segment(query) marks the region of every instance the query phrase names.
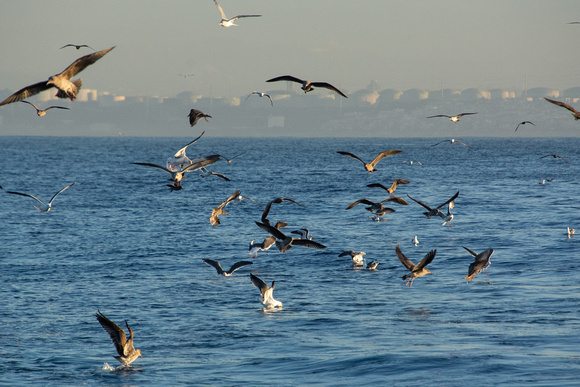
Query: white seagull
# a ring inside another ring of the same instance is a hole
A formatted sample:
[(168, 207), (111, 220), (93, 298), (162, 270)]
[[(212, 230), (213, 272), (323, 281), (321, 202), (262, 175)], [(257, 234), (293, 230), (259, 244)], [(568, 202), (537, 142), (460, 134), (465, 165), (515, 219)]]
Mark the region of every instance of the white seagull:
[(469, 146), (462, 142), (458, 140), (452, 139), (444, 140), (432, 145), (432, 146), (436, 146), (444, 142), (449, 142), (450, 144), (459, 143), (463, 145), (468, 148), (470, 148)]
[(220, 26), (225, 27), (236, 26), (238, 25), (233, 22), (240, 18), (255, 17), (260, 17), (263, 15), (238, 15), (232, 18), (228, 19), (223, 10), (216, 0), (214, 0), (214, 2), (218, 9), (221, 15), (221, 20), (219, 24)]
[(55, 108), (62, 109), (71, 110), (67, 107), (57, 106), (51, 106), (46, 109), (43, 110), (38, 108), (36, 105), (28, 101), (24, 100), (23, 100), (20, 102), (26, 103), (30, 105), (35, 109), (36, 109), (37, 115), (40, 117), (45, 116), (48, 110)]
[(260, 97), (268, 97), (271, 103), (272, 108), (273, 106), (273, 102), (271, 97), (269, 94), (262, 92), (254, 91), (248, 95), (244, 100), (244, 101), (248, 99), (251, 95), (255, 94), (259, 96)]
[(474, 113), (462, 113), (455, 116), (443, 115), (436, 115), (427, 117), (427, 118), (444, 117), (448, 118), (451, 121), (456, 123), (458, 122), (460, 117), (468, 115), (472, 115), (477, 114), (476, 112)]
[(181, 170), (188, 166), (192, 164), (192, 161), (187, 157), (186, 152), (187, 147), (195, 143), (204, 135), (205, 131), (203, 131), (199, 137), (190, 142), (185, 146), (175, 153), (173, 157), (168, 158), (166, 164), (166, 168), (172, 171), (177, 170)]
[(574, 236), (575, 234), (575, 229), (567, 227), (567, 234), (568, 238), (570, 238)]
[(416, 246), (420, 243), (419, 242), (417, 235), (415, 235), (413, 241), (414, 246)]
[(34, 206), (34, 207), (42, 212), (47, 212), (51, 210), (52, 208), (52, 203), (57, 196), (61, 193), (75, 184), (77, 183), (75, 182), (65, 187), (55, 194), (50, 200), (47, 204), (44, 203), (36, 197), (30, 194), (18, 193), (20, 192), (7, 191), (7, 193), (30, 197), (34, 199), (40, 203), (40, 205), (38, 206)]
[(262, 298), (262, 303), (265, 307), (265, 309), (270, 309), (281, 308), (283, 307), (283, 303), (273, 298), (273, 292), (275, 284), (275, 281), (273, 281), (270, 287), (260, 278), (250, 273), (250, 277), (253, 284), (260, 290)]
[(233, 264), (229, 270), (225, 271), (224, 271), (219, 262), (214, 260), (208, 259), (203, 259), (204, 262), (209, 265), (215, 268), (216, 269), (218, 274), (221, 275), (226, 276), (230, 276), (237, 270), (245, 266), (254, 264), (252, 263), (254, 262), (246, 261), (240, 261)]

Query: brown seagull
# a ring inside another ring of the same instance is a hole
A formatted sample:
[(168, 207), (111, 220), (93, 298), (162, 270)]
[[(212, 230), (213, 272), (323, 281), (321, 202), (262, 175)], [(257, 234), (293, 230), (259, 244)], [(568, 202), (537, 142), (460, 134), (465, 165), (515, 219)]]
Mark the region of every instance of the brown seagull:
[(545, 98), (547, 101), (558, 106), (565, 108), (572, 112), (572, 115), (576, 121), (580, 119), (580, 112), (579, 112), (569, 105), (563, 102), (558, 101)]
[(290, 75), (284, 75), (267, 80), (266, 82), (288, 81), (297, 83), (302, 84), (301, 89), (306, 93), (310, 92), (310, 91), (314, 90), (314, 87), (319, 87), (328, 89), (337, 93), (345, 98), (349, 98), (345, 94), (331, 84), (324, 82), (312, 82), (294, 77)]
[(365, 163), (362, 159), (355, 155), (349, 152), (342, 151), (338, 151), (339, 154), (352, 158), (361, 162), (364, 166), (366, 170), (370, 173), (377, 171), (374, 167), (380, 161), (384, 158), (388, 156), (394, 155), (403, 152), (400, 150), (388, 150), (390, 151), (381, 152), (373, 161), (369, 163)]
[(426, 254), (422, 260), (416, 265), (405, 256), (397, 244), (396, 249), (396, 254), (400, 261), (411, 273), (402, 277), (403, 280), (407, 280), (406, 286), (412, 286), (414, 278), (418, 278), (427, 274), (432, 274), (429, 270), (425, 268), (428, 264), (432, 262), (436, 254), (436, 250), (433, 250)]
[(219, 215), (228, 215), (228, 214), (223, 208), (229, 204), (231, 202), (240, 196), (241, 191), (239, 190), (238, 190), (227, 199), (226, 200), (216, 207), (212, 209), (212, 212), (209, 219), (212, 226), (216, 226), (216, 225), (220, 224), (219, 218)]
[(491, 264), (490, 259), (494, 251), (491, 247), (479, 254), (467, 248), (462, 246), (465, 250), (475, 258), (474, 262), (470, 264), (468, 270), (468, 275), (464, 278), (472, 283), (474, 276), (482, 271), (485, 271)]
[[(380, 188), (388, 192), (389, 193), (391, 198), (395, 197), (394, 196), (393, 193), (396, 189), (399, 184), (408, 184), (411, 182), (410, 181), (403, 179), (395, 179), (391, 186), (391, 187), (388, 188), (379, 183), (375, 183), (367, 185), (367, 187), (374, 188)], [(405, 203), (399, 203), (405, 205), (408, 203), (402, 199), (401, 200)]]
[(138, 358), (136, 357), (142, 357), (140, 349), (134, 349), (133, 341), (134, 335), (126, 320), (125, 323), (130, 335), (128, 340), (123, 329), (103, 315), (99, 310), (95, 316), (101, 325), (110, 336), (119, 356), (114, 356), (122, 365), (131, 367), (130, 364)]

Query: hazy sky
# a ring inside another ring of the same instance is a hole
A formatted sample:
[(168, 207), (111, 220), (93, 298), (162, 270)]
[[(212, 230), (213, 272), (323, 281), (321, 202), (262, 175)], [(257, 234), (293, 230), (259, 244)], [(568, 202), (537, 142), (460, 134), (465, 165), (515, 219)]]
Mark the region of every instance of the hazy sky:
[[(315, 81), (328, 81), (348, 93), (366, 87), (372, 79), (379, 81), (380, 88), (437, 90), (441, 87), (463, 89), (472, 87), (522, 89), (526, 81), (528, 87), (546, 86), (561, 89), (580, 85), (580, 24), (566, 24), (580, 19), (580, 1), (534, 0), (437, 1), (389, 0), (342, 1), (338, 0), (219, 0), (228, 17), (246, 13), (262, 14), (262, 18), (240, 19), (237, 27), (225, 28), (218, 26), (220, 16), (212, 0), (173, 0), (169, 1), (125, 0), (80, 1), (76, 0), (4, 0), (0, 6), (0, 69), (0, 89), (18, 89), (61, 71), (74, 60), (90, 51), (58, 48), (67, 43), (87, 44), (98, 50), (117, 45), (116, 49), (81, 74), (85, 88), (109, 91), (118, 95), (149, 95), (172, 96), (187, 90), (207, 95), (231, 97), (244, 95), (254, 90), (270, 90), (284, 88), (285, 84), (268, 84), (263, 81), (275, 76), (289, 74)], [(195, 73), (185, 80), (179, 74)]]

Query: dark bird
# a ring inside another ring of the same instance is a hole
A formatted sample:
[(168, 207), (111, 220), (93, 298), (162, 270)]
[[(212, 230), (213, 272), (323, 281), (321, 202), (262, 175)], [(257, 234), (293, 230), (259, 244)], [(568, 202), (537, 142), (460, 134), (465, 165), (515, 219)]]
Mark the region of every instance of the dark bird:
[(208, 177), (215, 176), (226, 181), (231, 181), (229, 178), (224, 175), (220, 173), (210, 171), (204, 168), (200, 168), (200, 170), (203, 172), (199, 176), (203, 178)]
[[(249, 249), (250, 257), (257, 257), (258, 251), (263, 251), (268, 250), (271, 246), (275, 244), (277, 237), (271, 236), (264, 239), (263, 243), (255, 243), (255, 239), (250, 242)], [(274, 227), (279, 230), (279, 229), (287, 226), (287, 223), (283, 222), (277, 222)]]
[(271, 97), (269, 94), (262, 92), (254, 91), (248, 95), (244, 100), (244, 101), (248, 99), (250, 96), (254, 94), (259, 96), (260, 97), (268, 97), (271, 103), (272, 108), (273, 106), (273, 102)]
[(433, 250), (426, 254), (422, 260), (416, 265), (403, 254), (398, 245), (396, 247), (396, 252), (397, 256), (400, 261), (411, 273), (402, 277), (403, 280), (407, 280), (405, 286), (412, 286), (414, 279), (423, 276), (427, 274), (433, 274), (425, 267), (432, 262), (436, 254), (436, 250)]
[(273, 292), (275, 285), (275, 281), (272, 281), (271, 286), (268, 286), (263, 280), (251, 273), (250, 272), (250, 277), (253, 284), (260, 290), (262, 298), (262, 303), (265, 307), (265, 309), (273, 309), (278, 307), (283, 308), (283, 303), (273, 298)]
[(272, 205), (281, 203), (284, 201), (289, 201), (293, 203), (306, 208), (307, 207), (303, 205), (294, 200), (293, 199), (280, 197), (275, 199), (271, 201), (266, 205), (262, 214), (261, 221), (266, 224), (269, 224), (269, 219), (268, 221), (267, 217), (270, 211)]
[[(345, 209), (348, 210), (359, 204), (365, 204), (369, 206), (364, 208), (371, 212), (378, 211), (376, 212), (382, 211), (386, 208), (384, 206), (383, 208), (383, 203), (391, 201), (393, 201), (397, 202), (398, 201), (394, 198), (389, 198), (384, 200), (380, 202), (374, 202), (365, 198), (364, 199), (360, 199), (348, 205)], [(386, 209), (388, 210), (384, 213), (389, 212), (391, 213), (396, 211), (392, 209)]]
[(53, 196), (48, 203), (44, 204), (41, 200), (34, 196), (30, 194), (18, 193), (20, 192), (6, 191), (8, 192), (6, 193), (19, 195), (33, 198), (34, 199), (40, 203), (39, 206), (34, 206), (34, 207), (42, 212), (47, 212), (51, 210), (52, 208), (52, 203), (58, 195), (75, 184), (77, 183), (75, 182), (65, 187), (55, 194)]
[(78, 59), (69, 66), (61, 73), (51, 76), (47, 81), (43, 81), (26, 87), (16, 92), (0, 103), (0, 106), (23, 100), (31, 96), (54, 87), (58, 89), (56, 96), (59, 98), (69, 98), (71, 101), (75, 99), (82, 85), (82, 81), (80, 78), (72, 81), (70, 79), (101, 58), (115, 47), (90, 54), (82, 57)]
[(353, 265), (356, 266), (360, 266), (364, 264), (364, 257), (362, 256), (366, 255), (366, 253), (361, 251), (362, 252), (356, 252), (352, 250), (347, 250), (338, 255), (340, 256), (338, 257), (350, 256), (352, 260)]
[(576, 121), (580, 119), (580, 112), (579, 112), (569, 105), (563, 102), (558, 101), (545, 98), (547, 101), (558, 106), (565, 108), (572, 112), (572, 115)]
[(547, 155), (540, 157), (540, 159), (548, 157), (559, 158), (563, 160), (565, 162), (569, 164), (569, 162), (567, 160), (560, 156), (555, 154), (550, 154), (548, 155)]
[(536, 125), (532, 123), (534, 122), (528, 121), (523, 121), (519, 123), (516, 128), (514, 132), (517, 131), (517, 130), (521, 125), (530, 124), (534, 126)]
[(292, 233), (300, 236), (301, 239), (307, 239), (312, 240), (313, 238), (308, 229), (304, 228), (296, 230), (290, 232)]
[(223, 208), (233, 201), (234, 200), (240, 195), (241, 192), (242, 191), (238, 190), (227, 199), (226, 200), (216, 207), (212, 209), (212, 212), (209, 219), (212, 226), (216, 226), (216, 225), (220, 224), (219, 218), (217, 218), (221, 215), (228, 215), (228, 214)]
[(478, 113), (476, 112), (474, 113), (462, 113), (455, 116), (441, 115), (436, 115), (427, 117), (427, 118), (444, 117), (448, 118), (451, 121), (456, 123), (458, 122), (460, 117), (468, 115), (473, 115)]
[(84, 44), (79, 45), (73, 44), (67, 44), (59, 48), (62, 49), (68, 47), (74, 47), (78, 50), (84, 47), (92, 49), (93, 51), (97, 51), (96, 50), (89, 46)]
[(349, 152), (342, 151), (338, 151), (339, 154), (352, 158), (361, 162), (364, 166), (366, 170), (370, 173), (377, 171), (375, 168), (376, 164), (384, 158), (388, 156), (394, 155), (403, 152), (400, 150), (388, 150), (390, 151), (381, 152), (373, 161), (369, 163), (365, 163), (362, 159), (355, 155)]
[(345, 94), (331, 84), (324, 82), (312, 82), (305, 80), (300, 79), (289, 75), (284, 75), (267, 80), (266, 82), (288, 81), (297, 83), (302, 84), (301, 89), (306, 93), (310, 92), (310, 91), (314, 90), (314, 87), (319, 87), (328, 89), (337, 93), (345, 98), (349, 98)]
[(444, 140), (432, 145), (432, 146), (436, 146), (444, 142), (449, 142), (450, 144), (459, 143), (465, 146), (466, 147), (470, 148), (469, 146), (462, 142), (458, 140), (452, 139), (446, 139), (448, 140)]
[(426, 215), (429, 219), (433, 216), (440, 216), (443, 220), (447, 217), (440, 209), (451, 202), (452, 202), (458, 197), (459, 193), (459, 190), (454, 196), (442, 204), (434, 208), (432, 208), (424, 203), (417, 200), (411, 197), (407, 194), (407, 195), (410, 199), (414, 201), (428, 210), (427, 212), (424, 212), (425, 217)]
[(192, 73), (193, 74), (177, 74), (180, 76), (185, 78), (196, 75)]
[(200, 111), (195, 109), (191, 109), (189, 114), (188, 115), (191, 128), (192, 127), (196, 125), (201, 118), (203, 118), (208, 122), (210, 121), (206, 118), (214, 118), (210, 115), (208, 115)]
[(234, 21), (241, 18), (255, 17), (259, 17), (263, 15), (238, 15), (232, 18), (228, 19), (223, 10), (216, 0), (214, 0), (215, 5), (216, 5), (221, 16), (221, 20), (219, 24), (220, 26), (224, 27), (237, 26), (237, 24), (234, 24)]
[(278, 229), (267, 224), (255, 222), (259, 227), (276, 237), (277, 241), (275, 242), (278, 249), (283, 253), (285, 253), (292, 248), (292, 245), (301, 246), (317, 249), (325, 249), (326, 246), (312, 240), (306, 239), (294, 238), (290, 236), (287, 236)]
[(491, 264), (490, 259), (494, 251), (491, 247), (479, 254), (467, 248), (462, 246), (470, 254), (475, 258), (474, 262), (470, 264), (468, 270), (468, 275), (464, 278), (472, 283), (474, 276), (482, 271), (485, 271)]
[[(394, 193), (398, 185), (403, 184), (408, 184), (411, 182), (410, 181), (402, 179), (395, 179), (391, 186), (389, 187), (388, 188), (379, 183), (368, 184), (367, 187), (374, 188), (380, 188), (388, 192), (389, 193), (391, 198), (394, 197), (393, 193)], [(402, 199), (404, 203), (399, 203), (405, 205), (408, 203)]]
[(367, 264), (367, 269), (370, 270), (377, 270), (377, 266), (379, 265), (379, 262), (374, 260), (368, 263)]
[(209, 265), (214, 267), (219, 275), (227, 276), (231, 276), (235, 271), (245, 266), (254, 264), (252, 263), (254, 262), (246, 261), (241, 261), (237, 262), (231, 266), (231, 267), (228, 271), (224, 271), (221, 266), (219, 262), (214, 260), (208, 259), (203, 259), (204, 262)]
[(47, 111), (54, 108), (70, 110), (68, 107), (56, 106), (51, 106), (46, 109), (42, 110), (40, 109), (34, 104), (25, 100), (20, 101), (28, 104), (35, 108), (38, 116), (40, 117), (45, 116)]
[(142, 357), (140, 349), (135, 350), (133, 343), (134, 336), (133, 331), (128, 324), (127, 320), (124, 321), (129, 332), (129, 339), (126, 338), (126, 335), (123, 329), (103, 315), (99, 310), (95, 316), (101, 325), (109, 335), (114, 345), (119, 356), (114, 356), (122, 365), (132, 367), (129, 365), (139, 357)]

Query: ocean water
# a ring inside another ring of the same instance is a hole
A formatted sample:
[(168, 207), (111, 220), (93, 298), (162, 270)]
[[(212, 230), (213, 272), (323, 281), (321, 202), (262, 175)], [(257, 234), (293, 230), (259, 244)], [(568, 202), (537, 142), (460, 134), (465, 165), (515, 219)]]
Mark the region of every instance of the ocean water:
[[(244, 385), (248, 386), (343, 385), (579, 385), (580, 377), (580, 235), (568, 239), (566, 227), (580, 228), (580, 138), (501, 139), (497, 138), (461, 138), (471, 149), (458, 144), (431, 145), (443, 139), (357, 139), (203, 138), (187, 150), (190, 157), (218, 153), (235, 158), (232, 163), (218, 162), (209, 169), (227, 175), (231, 182), (189, 174), (179, 192), (168, 192), (166, 172), (129, 163), (148, 162), (160, 164), (193, 138), (92, 138), (0, 137), (0, 183), (4, 189), (33, 194), (45, 201), (66, 185), (77, 182), (54, 201), (52, 211), (40, 214), (33, 199), (0, 192), (0, 385), (106, 385)], [(269, 235), (256, 226), (265, 204), (276, 197), (293, 198), (307, 208), (288, 202), (273, 205), (268, 219), (288, 222), (285, 232), (305, 227), (327, 248), (319, 251), (297, 246), (284, 255), (272, 247), (230, 277), (221, 277), (201, 259), (212, 258), (227, 266), (249, 258), (248, 245), (252, 238), (259, 242)], [(123, 327), (126, 319), (135, 331), (135, 346), (143, 352), (132, 369), (119, 369), (113, 344), (93, 315), (99, 310)], [(371, 220), (361, 204), (346, 211), (345, 206), (363, 197), (377, 202), (388, 197), (385, 191), (365, 186), (376, 181), (388, 187), (396, 177), (411, 180), (395, 192), (409, 202), (409, 206), (391, 205), (396, 211), (380, 222)], [(407, 272), (395, 255), (396, 244), (415, 264), (432, 248), (438, 252), (428, 268), (434, 273), (417, 279), (411, 288), (400, 278)], [(406, 194), (431, 205), (441, 204), (459, 190), (450, 230), (438, 218), (426, 219), (423, 208), (408, 199)], [(249, 279), (250, 271), (269, 283), (276, 280), (274, 296), (285, 305), (276, 312), (263, 312), (258, 290)], [(469, 283), (464, 278), (473, 259), (461, 246), (480, 252), (492, 246), (491, 266)], [(229, 204), (219, 226), (210, 226), (210, 211), (238, 189), (262, 205), (247, 200)], [(404, 151), (381, 161), (370, 175), (359, 162), (335, 153), (347, 150), (368, 161), (389, 148)], [(365, 259), (380, 261), (377, 272), (354, 268), (348, 258), (337, 257), (346, 249), (366, 252)], [(555, 152), (570, 162), (539, 157)], [(411, 243), (416, 234), (420, 244)]]

